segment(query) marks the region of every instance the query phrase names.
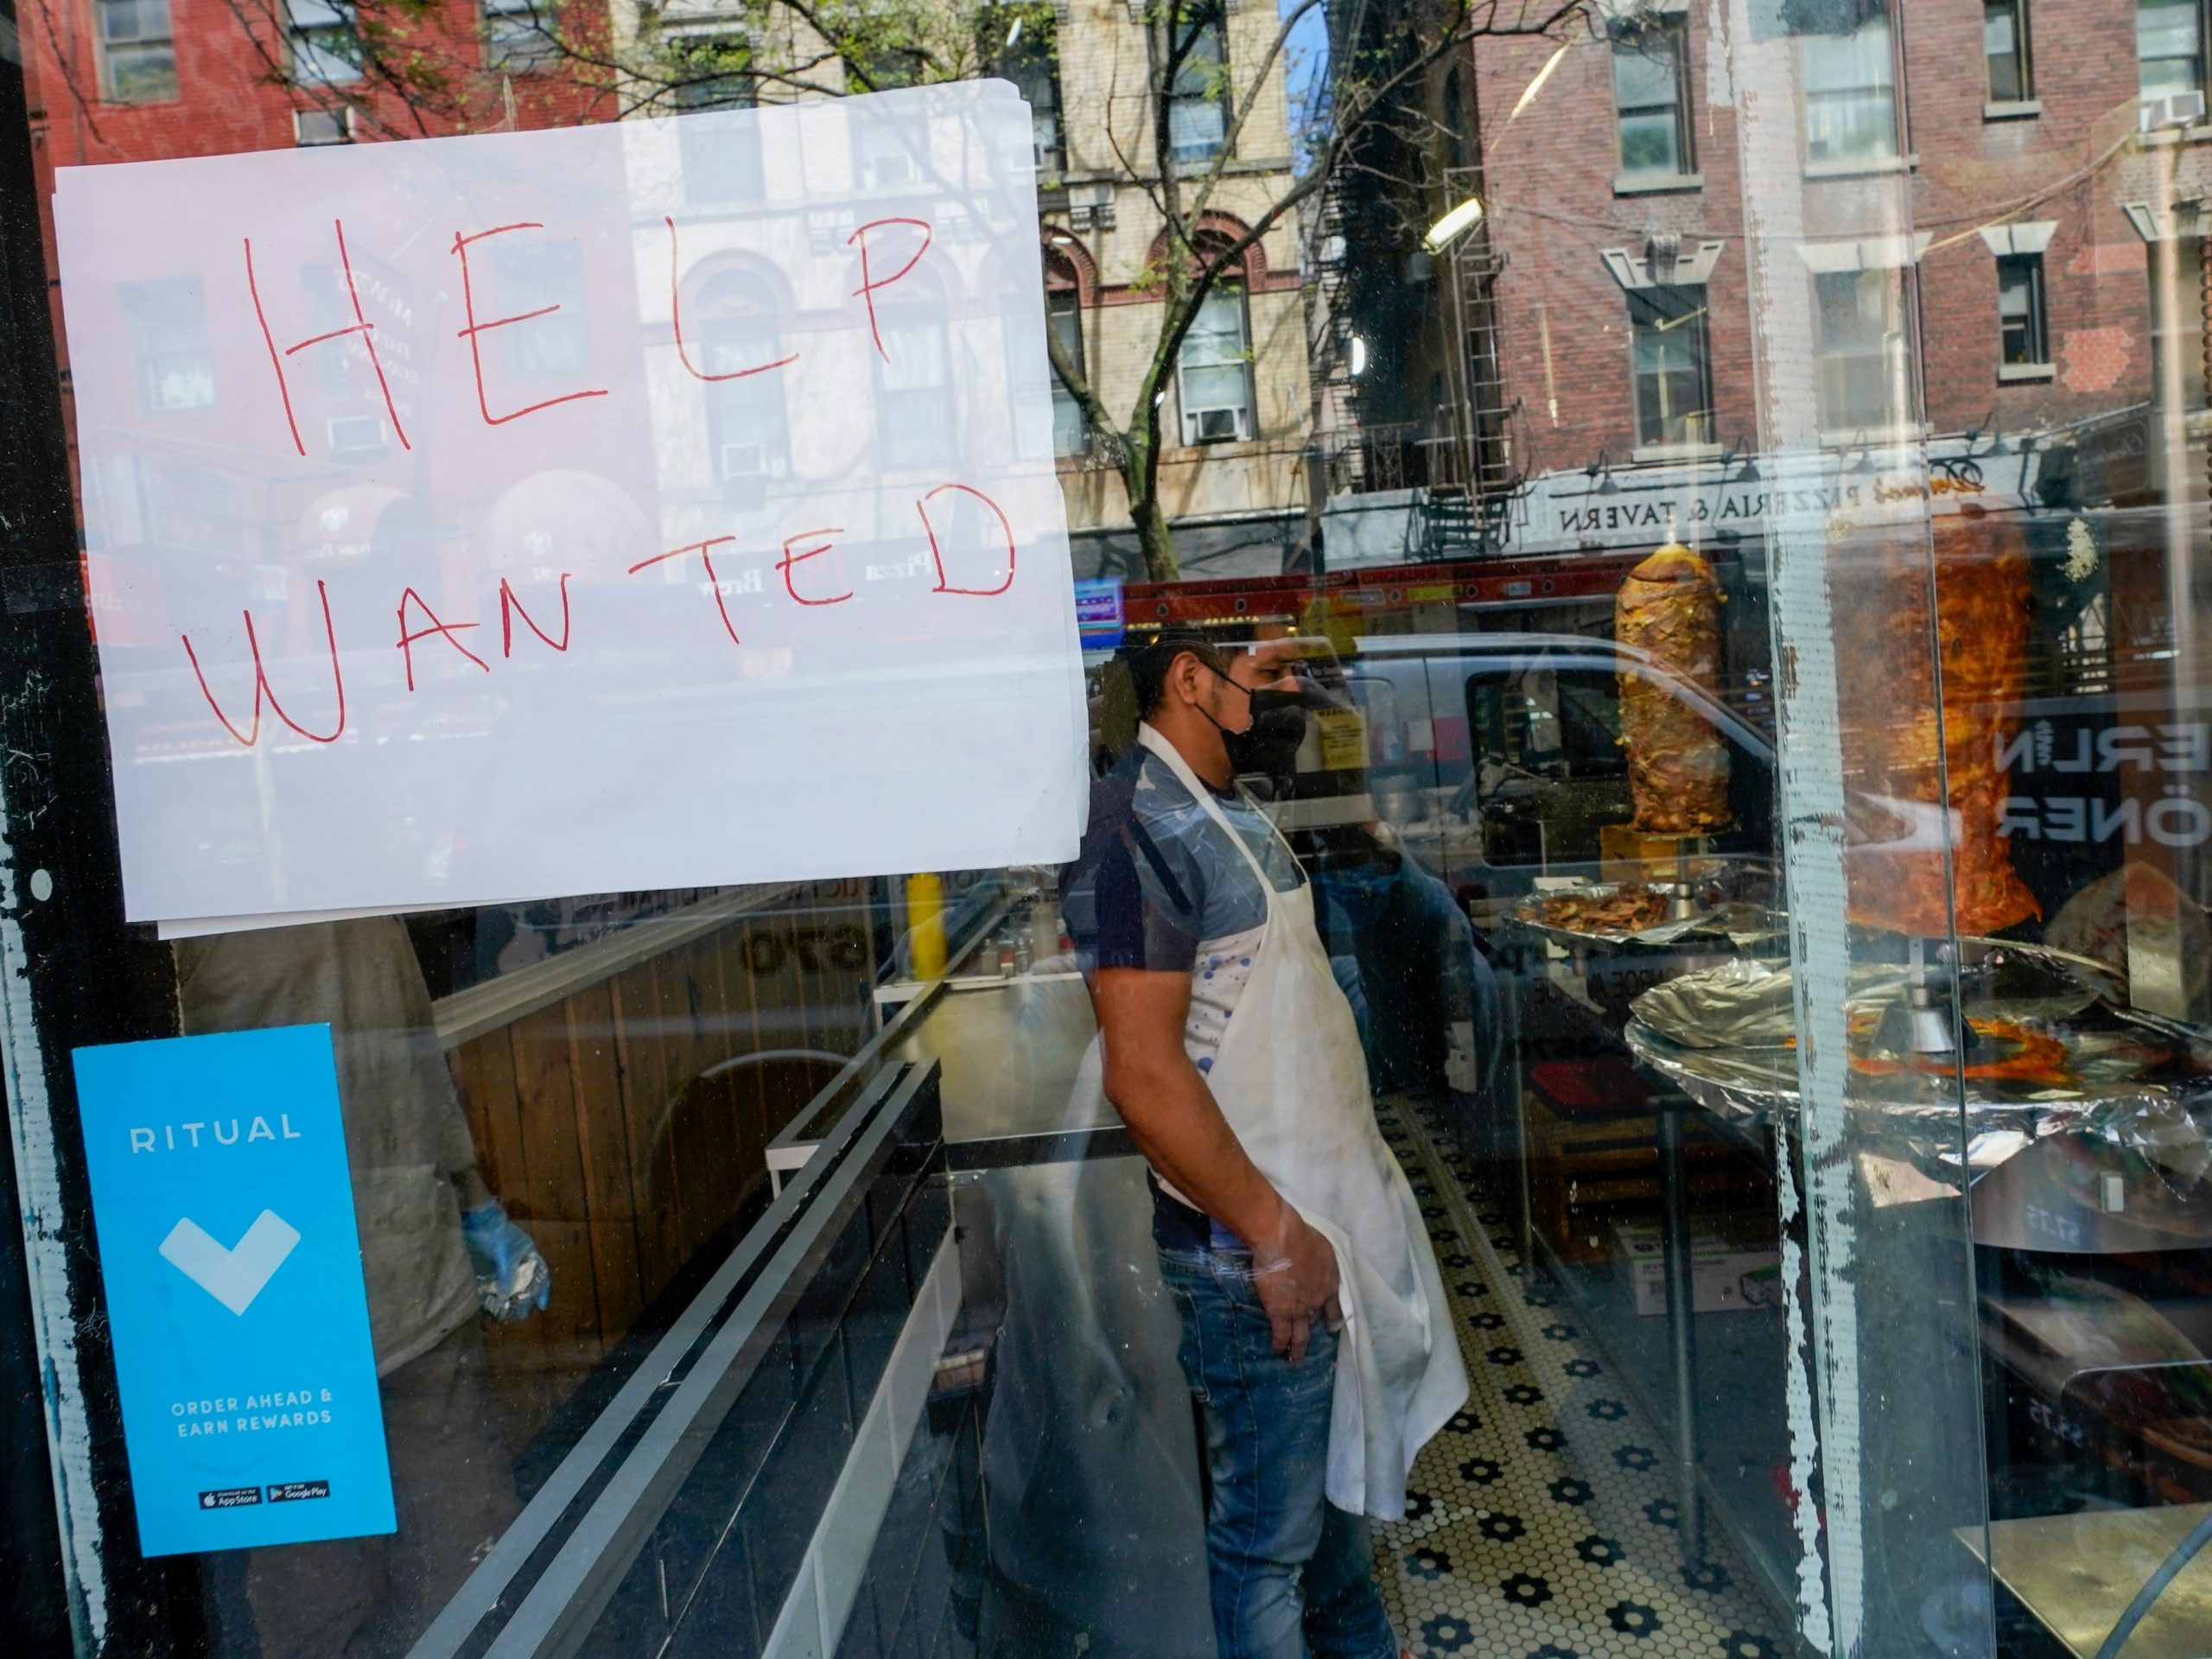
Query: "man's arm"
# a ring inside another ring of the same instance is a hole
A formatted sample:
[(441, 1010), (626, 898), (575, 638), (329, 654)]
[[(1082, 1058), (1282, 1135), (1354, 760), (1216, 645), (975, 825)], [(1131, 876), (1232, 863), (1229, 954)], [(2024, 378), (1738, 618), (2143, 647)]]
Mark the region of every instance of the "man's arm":
[(1104, 1089), (1147, 1161), (1176, 1189), (1251, 1246), (1258, 1295), (1270, 1319), (1276, 1351), (1296, 1363), (1305, 1357), (1313, 1316), (1323, 1313), (1335, 1328), (1338, 1273), (1333, 1251), (1253, 1165), (1182, 1044), (1190, 998), (1189, 976), (1181, 972), (1103, 967), (1091, 976), (1090, 990), (1103, 1039)]

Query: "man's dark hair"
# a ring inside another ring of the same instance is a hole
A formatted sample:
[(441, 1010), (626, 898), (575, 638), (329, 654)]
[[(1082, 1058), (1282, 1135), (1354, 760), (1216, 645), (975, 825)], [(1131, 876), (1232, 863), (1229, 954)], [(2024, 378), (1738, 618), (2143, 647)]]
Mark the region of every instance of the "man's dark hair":
[(1200, 631), (1186, 628), (1163, 629), (1150, 639), (1125, 650), (1123, 657), (1130, 676), (1139, 718), (1149, 718), (1163, 700), (1167, 673), (1177, 658), (1187, 651), (1216, 671), (1226, 675), (1229, 666), (1218, 643)]

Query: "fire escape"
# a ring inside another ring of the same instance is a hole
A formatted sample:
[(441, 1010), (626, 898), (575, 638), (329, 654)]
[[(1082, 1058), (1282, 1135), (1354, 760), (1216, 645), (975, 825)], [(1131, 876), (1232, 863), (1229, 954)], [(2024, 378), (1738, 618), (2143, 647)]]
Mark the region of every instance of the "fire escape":
[[(1437, 282), (1443, 322), (1452, 346), (1444, 404), (1434, 412), (1433, 454), (1408, 541), (1409, 556), (1434, 560), (1479, 556), (1501, 547), (1521, 499), (1497, 328), (1496, 284), (1506, 262), (1494, 244), (1486, 216), (1456, 238), (1438, 258)], [(1482, 196), (1484, 171), (1478, 164), (1446, 168), (1445, 200), (1452, 204)]]
[[(1305, 293), (1309, 372), (1313, 391), (1313, 434), (1317, 463), (1313, 482), (1325, 493), (1361, 493), (1383, 486), (1369, 482), (1363, 446), (1359, 441), (1362, 422), (1356, 371), (1364, 365), (1358, 361), (1353, 301), (1348, 268), (1344, 168), (1334, 170), (1319, 192), (1309, 200), (1301, 229), (1309, 278)], [(1332, 88), (1323, 87), (1315, 113), (1324, 126), (1331, 116)]]
[[(1479, 219), (1440, 252), (1404, 255), (1394, 243), (1403, 229), (1385, 231), (1357, 193), (1376, 188), (1375, 169), (1339, 167), (1310, 204), (1302, 228), (1307, 271), (1306, 319), (1318, 489), (1328, 494), (1409, 492), (1403, 556), (1410, 560), (1457, 560), (1497, 552), (1525, 506), (1497, 333), (1496, 283), (1503, 267), (1486, 219)], [(1405, 321), (1417, 330), (1432, 327), (1441, 353), (1433, 407), (1383, 419), (1363, 390), (1361, 328), (1382, 327), (1375, 296), (1393, 270), (1420, 299)], [(1447, 205), (1481, 194), (1484, 176), (1478, 153), (1471, 165), (1448, 167), (1443, 180)], [(1390, 8), (1361, 4), (1353, 12), (1350, 29), (1386, 24)], [(1433, 205), (1416, 200), (1385, 218), (1398, 226)], [(1470, 145), (1478, 140), (1472, 110), (1465, 116)]]

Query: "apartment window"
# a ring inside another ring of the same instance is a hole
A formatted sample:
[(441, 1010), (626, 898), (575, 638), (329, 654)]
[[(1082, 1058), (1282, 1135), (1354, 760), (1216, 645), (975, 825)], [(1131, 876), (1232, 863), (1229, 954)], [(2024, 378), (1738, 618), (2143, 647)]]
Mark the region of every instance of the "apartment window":
[(1663, 287), (1628, 291), (1638, 446), (1689, 446), (1710, 442), (1712, 397), (1705, 289), (1695, 287)]
[(1255, 435), (1249, 329), (1244, 292), (1241, 285), (1217, 282), (1202, 302), (1179, 350), (1177, 372), (1184, 443), (1194, 444), (1249, 440)]
[(149, 414), (180, 413), (213, 406), (215, 386), (203, 292), (198, 277), (122, 284), (118, 293), (126, 315), (142, 408)]
[[(919, 47), (855, 40), (847, 46), (842, 54), (847, 64), (848, 92), (855, 93), (891, 90), (924, 84), (931, 63), (928, 54)], [(896, 26), (886, 23), (887, 30)]]
[[(1047, 327), (1079, 374), (1087, 372), (1078, 291), (1074, 286), (1048, 286), (1046, 299)], [(1052, 376), (1054, 454), (1061, 458), (1087, 454), (1090, 446), (1089, 428), (1079, 403), (1055, 371)]]
[(928, 179), (930, 158), (925, 139), (918, 139), (913, 130), (883, 120), (855, 118), (849, 129), (857, 188), (865, 192), (890, 193), (924, 188)]
[(1224, 14), (1217, 4), (1193, 4), (1187, 0), (1171, 7), (1171, 52), (1180, 48), (1169, 87), (1169, 136), (1173, 160), (1184, 164), (1205, 162), (1220, 156), (1227, 144), (1230, 90)]
[[(312, 336), (334, 334), (352, 323), (352, 295), (347, 289), (345, 272), (336, 264), (310, 263), (299, 266), (300, 288)], [(309, 353), (302, 363), (326, 398), (335, 404), (347, 398), (354, 390), (354, 365), (366, 359), (358, 340), (339, 340)]]
[(2204, 90), (2202, 0), (2139, 0), (2136, 19), (2139, 92), (2145, 99)]
[(1897, 270), (1880, 269), (1816, 274), (1815, 347), (1819, 416), (1823, 430), (1837, 434), (1889, 431), (1905, 420), (1904, 378), (1907, 348), (1904, 315), (1904, 274)]
[(1031, 106), (1034, 161), (1040, 177), (1054, 177), (1065, 171), (1065, 154), (1061, 123), (1060, 93), (1054, 41), (1050, 34), (1040, 29), (1024, 31), (1012, 47), (1001, 53), (1001, 75), (1015, 86)]
[(590, 366), (591, 355), (581, 244), (573, 239), (548, 239), (534, 231), (498, 239), (490, 244), (499, 315), (546, 311), (517, 326), (499, 331), (506, 372), (518, 380), (573, 379)]
[(339, 85), (361, 79), (361, 43), (356, 30), (354, 11), (349, 0), (285, 0), (292, 80), (299, 85)]
[(954, 435), (946, 417), (950, 406), (950, 365), (947, 327), (939, 308), (911, 306), (881, 311), (877, 319), (882, 350), (876, 362), (876, 417), (880, 453), (887, 467), (908, 470), (939, 466), (951, 460)]
[(1676, 16), (1660, 17), (1617, 34), (1612, 44), (1613, 85), (1618, 129), (1620, 165), (1624, 175), (1650, 177), (1685, 175), (1692, 171), (1686, 18)]
[(2191, 410), (2205, 409), (2208, 400), (2204, 363), (2204, 339), (2199, 277), (2204, 246), (2198, 237), (2178, 237), (2153, 243), (2149, 249), (2149, 286), (2152, 395), (2158, 404), (2166, 407), (2177, 395), (2179, 409)]
[(1985, 0), (1984, 35), (1987, 97), (1994, 104), (2025, 102), (2034, 96), (2029, 54), (2027, 0)]
[(1997, 260), (2001, 363), (2007, 366), (2042, 365), (2050, 363), (2044, 304), (2044, 262), (2041, 253), (2004, 255)]
[(105, 97), (116, 102), (149, 102), (177, 98), (179, 92), (168, 0), (97, 0)]
[[(763, 193), (763, 169), (758, 125), (753, 123), (679, 121), (677, 124), (679, 157), (686, 200), (699, 202), (754, 200)], [(687, 42), (671, 67), (671, 103), (679, 113), (754, 108), (757, 103), (757, 85), (749, 69), (750, 43), (736, 39), (703, 39)]]
[(1896, 72), (1890, 22), (1885, 13), (1877, 11), (1849, 34), (1809, 34), (1800, 37), (1805, 95), (1807, 159), (1814, 164), (1841, 164), (1881, 161), (1898, 155), (1896, 99)]
[(785, 377), (772, 370), (753, 373), (786, 357), (772, 299), (755, 281), (741, 274), (727, 273), (708, 281), (686, 314), (697, 316), (698, 370), (707, 375), (735, 375), (741, 378), (709, 382), (705, 391), (715, 479), (726, 486), (758, 488), (788, 472)]
[(1454, 67), (1446, 79), (1442, 94), (1442, 121), (1451, 165), (1462, 168), (1467, 164), (1467, 141), (1463, 74), (1459, 67)]
[(559, 59), (562, 46), (555, 32), (551, 0), (482, 0), (482, 35), (486, 68), (513, 73), (525, 72)]

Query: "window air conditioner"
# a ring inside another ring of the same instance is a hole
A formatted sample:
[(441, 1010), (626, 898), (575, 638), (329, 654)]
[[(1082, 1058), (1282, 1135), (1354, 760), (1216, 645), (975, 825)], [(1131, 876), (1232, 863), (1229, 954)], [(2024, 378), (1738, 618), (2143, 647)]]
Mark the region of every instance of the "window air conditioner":
[(766, 446), (758, 443), (726, 443), (721, 447), (720, 466), (722, 477), (726, 480), (764, 476), (769, 470)]
[(336, 107), (297, 110), (294, 111), (296, 144), (305, 147), (351, 143), (353, 139), (353, 111), (350, 106), (340, 105)]
[(2192, 125), (2203, 122), (2207, 113), (2206, 98), (2202, 92), (2193, 91), (2165, 94), (2142, 101), (2139, 109), (2139, 130), (2145, 133)]
[(371, 416), (333, 416), (327, 420), (327, 431), (330, 452), (335, 456), (359, 456), (380, 454), (385, 446), (381, 418)]
[(1249, 410), (1245, 405), (1187, 409), (1183, 413), (1184, 441), (1188, 445), (1249, 440)]

